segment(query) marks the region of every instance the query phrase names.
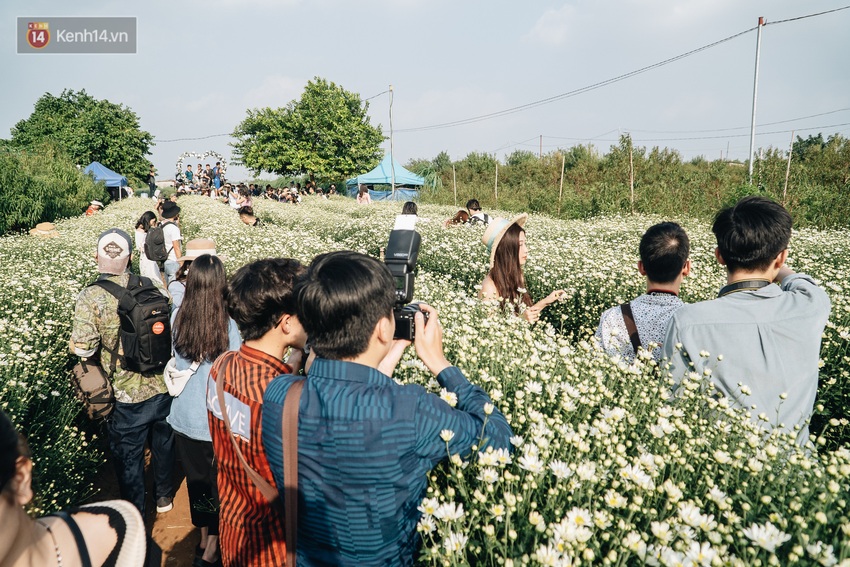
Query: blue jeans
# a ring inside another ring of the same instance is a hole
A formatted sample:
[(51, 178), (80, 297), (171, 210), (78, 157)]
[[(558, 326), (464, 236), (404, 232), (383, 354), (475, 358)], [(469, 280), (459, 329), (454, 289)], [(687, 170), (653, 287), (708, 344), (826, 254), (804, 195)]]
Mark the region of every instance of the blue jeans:
[(113, 453), (121, 497), (138, 507), (144, 519), (146, 495), (145, 486), (145, 443), (150, 435), (151, 462), (154, 476), (154, 485), (155, 499), (162, 497), (173, 497), (175, 492), (173, 477), (175, 459), (173, 430), (166, 420), (170, 412), (172, 397), (167, 393), (157, 395), (147, 400), (136, 403), (116, 402), (114, 411), (107, 420), (107, 428), (110, 449)]
[(165, 283), (166, 287), (173, 281), (179, 268), (179, 263), (173, 260), (166, 260), (163, 265), (165, 276)]

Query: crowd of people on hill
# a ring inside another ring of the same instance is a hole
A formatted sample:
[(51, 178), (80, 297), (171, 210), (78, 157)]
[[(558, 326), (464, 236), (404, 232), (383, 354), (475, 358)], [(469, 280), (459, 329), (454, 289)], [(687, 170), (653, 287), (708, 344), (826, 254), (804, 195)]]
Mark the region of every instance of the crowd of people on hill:
[[(511, 427), (485, 391), (474, 385), (444, 355), (440, 314), (427, 304), (415, 318), (415, 352), (423, 364), (458, 402), (453, 406), (416, 385), (399, 385), (390, 377), (410, 342), (394, 339), (395, 282), (386, 265), (367, 255), (346, 250), (319, 255), (308, 266), (287, 258), (261, 259), (241, 267), (228, 280), (213, 240), (198, 238), (182, 244), (179, 204), (167, 200), (136, 222), (136, 247), (143, 251), (152, 227), (161, 226), (168, 252), (161, 269), (150, 259), (139, 267), (171, 302), (172, 358), (164, 373), (140, 373), (127, 368), (128, 353), (120, 351), (118, 300), (98, 286), (84, 287), (77, 301), (71, 338), (71, 352), (85, 358), (100, 352), (102, 365), (109, 368), (117, 402), (105, 424), (123, 498), (134, 506), (103, 502), (97, 512), (109, 516), (111, 529), (95, 542), (96, 516), (82, 526), (83, 539), (70, 537), (78, 510), (33, 523), (20, 510), (29, 497), (27, 453), (8, 421), (0, 413), (0, 506), (16, 519), (9, 533), (25, 533), (42, 557), (84, 557), (115, 553), (138, 556), (138, 530), (147, 505), (143, 449), (149, 445), (154, 479), (152, 498), (159, 514), (173, 508), (175, 458), (186, 476), (192, 522), (201, 533), (193, 565), (283, 565), (295, 560), (305, 565), (412, 565), (421, 541), (416, 529), (429, 471), (449, 455), (481, 451), (511, 452)], [(727, 359), (708, 374), (717, 391), (753, 413), (753, 420), (794, 433), (804, 445), (817, 387), (820, 337), (831, 309), (829, 299), (810, 276), (795, 273), (786, 265), (792, 218), (781, 205), (760, 197), (747, 197), (718, 213), (713, 226), (717, 261), (727, 269), (727, 282), (714, 300), (688, 305), (677, 296), (690, 268), (688, 234), (670, 221), (651, 226), (640, 240), (638, 270), (646, 279), (647, 293), (603, 313), (595, 337), (603, 351), (626, 365), (640, 360), (670, 361), (660, 372), (678, 384), (708, 367), (701, 350), (725, 354)], [(478, 295), (491, 308), (536, 322), (545, 308), (568, 295), (561, 288), (534, 302), (522, 271), (528, 257), (525, 213), (510, 219), (489, 217), (475, 199), (445, 224), (481, 223), (490, 266)], [(100, 235), (95, 246), (100, 278), (127, 287), (133, 239), (116, 227)], [(417, 215), (416, 203), (405, 203), (402, 214)], [(123, 519), (119, 529), (111, 520), (117, 514)]]

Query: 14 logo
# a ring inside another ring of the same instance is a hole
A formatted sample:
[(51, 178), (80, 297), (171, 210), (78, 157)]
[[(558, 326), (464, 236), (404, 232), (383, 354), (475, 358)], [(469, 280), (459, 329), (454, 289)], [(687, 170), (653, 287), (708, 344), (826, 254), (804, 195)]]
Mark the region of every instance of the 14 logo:
[(28, 22), (27, 38), (28, 44), (35, 49), (41, 49), (47, 46), (50, 40), (50, 34), (47, 22)]

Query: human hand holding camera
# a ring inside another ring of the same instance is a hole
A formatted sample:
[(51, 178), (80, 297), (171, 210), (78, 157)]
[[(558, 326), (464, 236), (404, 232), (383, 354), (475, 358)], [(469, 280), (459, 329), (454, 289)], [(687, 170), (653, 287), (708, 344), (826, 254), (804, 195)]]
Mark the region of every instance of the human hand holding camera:
[[(442, 334), (442, 328), (438, 318), (438, 311), (429, 305), (420, 302), (419, 306), (422, 313), (416, 313), (414, 318), (415, 328), (415, 336), (414, 343), (417, 354), (422, 361), (435, 376), (451, 365), (446, 358), (443, 351)], [(427, 322), (423, 313), (428, 314)]]

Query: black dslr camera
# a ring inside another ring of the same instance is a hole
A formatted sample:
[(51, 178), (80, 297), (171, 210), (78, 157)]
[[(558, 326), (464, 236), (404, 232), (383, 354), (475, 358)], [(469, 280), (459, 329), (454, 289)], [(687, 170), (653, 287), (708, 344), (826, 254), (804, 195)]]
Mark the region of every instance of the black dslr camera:
[[(414, 291), (414, 280), (421, 237), (413, 228), (401, 228), (397, 221), (396, 227), (391, 231), (385, 252), (385, 263), (389, 269), (395, 281), (395, 304), (393, 310), (396, 328), (394, 338), (413, 341), (415, 337), (415, 329), (414, 318), (416, 313), (421, 311), (417, 303), (411, 303)], [(427, 321), (428, 312), (423, 313)]]

